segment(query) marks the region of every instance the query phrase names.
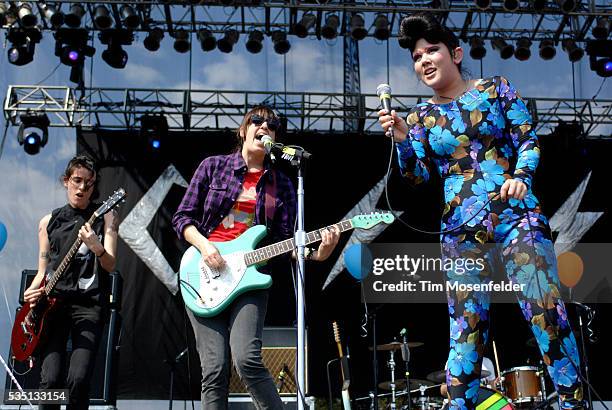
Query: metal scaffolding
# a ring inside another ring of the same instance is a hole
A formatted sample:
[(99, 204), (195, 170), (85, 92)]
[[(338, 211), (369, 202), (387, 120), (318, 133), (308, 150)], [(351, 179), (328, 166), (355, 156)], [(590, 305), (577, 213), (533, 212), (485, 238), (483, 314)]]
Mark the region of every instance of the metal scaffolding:
[[(345, 119), (362, 121), (365, 133), (381, 133), (376, 114), (379, 104), (378, 97), (374, 94), (347, 95), (343, 93), (317, 93), (270, 91), (243, 91), (99, 88), (85, 89), (82, 95), (77, 89), (64, 86), (12, 85), (8, 88), (4, 106), (4, 116), (11, 125), (17, 126), (21, 124), (20, 114), (46, 113), (50, 120), (50, 127), (96, 127), (112, 129), (132, 129), (140, 127), (140, 117), (146, 114), (156, 113), (165, 114), (170, 130), (189, 130), (203, 132), (238, 128), (245, 112), (255, 104), (268, 104), (287, 116), (287, 131), (343, 132)], [(612, 99), (526, 98), (530, 110), (536, 121), (536, 132), (545, 133), (561, 122), (581, 122), (586, 138), (610, 138), (612, 126)], [(393, 95), (393, 104), (399, 112), (407, 112), (411, 107), (429, 97), (422, 95)], [(353, 106), (347, 107), (344, 103), (348, 98), (363, 101), (363, 109)]]
[[(505, 8), (504, 0), (492, 0), (490, 7), (485, 10), (479, 9), (472, 0), (455, 1), (441, 0), (397, 0), (393, 1), (343, 0), (290, 1), (280, 0), (265, 1), (255, 0), (154, 1), (150, 0), (128, 1), (112, 1), (72, 0), (46, 3), (56, 7), (58, 12), (67, 13), (74, 3), (83, 4), (85, 11), (81, 27), (91, 32), (100, 31), (94, 23), (95, 7), (104, 4), (114, 20), (114, 29), (128, 28), (135, 32), (146, 32), (158, 27), (172, 36), (179, 28), (193, 33), (205, 27), (214, 33), (224, 33), (229, 27), (245, 34), (257, 28), (269, 35), (273, 30), (282, 30), (294, 35), (294, 26), (302, 14), (308, 12), (316, 13), (316, 25), (309, 32), (309, 37), (321, 39), (321, 28), (327, 14), (336, 13), (344, 21), (346, 16), (358, 13), (364, 17), (369, 37), (375, 33), (372, 24), (376, 16), (381, 13), (389, 16), (390, 37), (397, 37), (399, 24), (403, 16), (419, 11), (437, 12), (446, 24), (466, 42), (473, 34), (488, 40), (500, 35), (507, 40), (515, 40), (525, 35), (533, 41), (548, 39), (559, 41), (567, 37), (583, 42), (598, 16), (612, 16), (612, 5), (609, 0), (589, 0), (578, 2), (575, 10), (565, 14), (556, 1), (547, 1), (542, 10), (535, 10), (531, 5), (523, 6), (511, 11)], [(54, 31), (45, 2), (8, 2), (11, 7), (6, 14), (6, 28), (17, 20), (18, 8), (25, 4), (30, 4), (32, 14), (36, 16), (42, 31)], [(127, 27), (121, 13), (122, 6), (130, 5), (140, 20), (137, 27)], [(339, 35), (350, 36), (350, 26), (342, 25)]]

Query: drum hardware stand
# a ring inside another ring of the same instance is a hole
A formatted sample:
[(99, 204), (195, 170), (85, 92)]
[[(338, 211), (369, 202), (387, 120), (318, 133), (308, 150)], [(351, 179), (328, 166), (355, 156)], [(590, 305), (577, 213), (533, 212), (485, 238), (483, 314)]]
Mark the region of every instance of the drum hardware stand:
[(584, 369), (584, 377), (587, 383), (587, 397), (589, 404), (589, 409), (593, 408), (591, 393), (589, 374), (589, 369), (588, 358), (586, 350), (585, 338), (584, 333), (583, 320), (582, 316), (583, 312), (590, 314), (593, 308), (577, 302), (572, 302), (577, 306), (577, 310), (579, 323), (582, 352), (581, 357)]
[(541, 388), (541, 395), (542, 401), (546, 401), (547, 394), (546, 390), (544, 374), (545, 373), (545, 369), (544, 364), (542, 360), (540, 360), (540, 366), (539, 373)]
[(389, 352), (390, 354), (389, 359), (387, 363), (390, 370), (391, 376), (391, 380), (390, 384), (391, 390), (391, 410), (395, 410), (396, 408), (396, 396), (395, 373), (395, 367), (394, 354), (394, 350), (390, 350)]
[(405, 392), (407, 395), (407, 409), (411, 410), (410, 384), (409, 371), (410, 352), (409, 347), (407, 341), (406, 330), (404, 327), (400, 332), (400, 336), (402, 336), (402, 345), (401, 349), (402, 359), (404, 361), (405, 371), (405, 377), (406, 383), (405, 388)]

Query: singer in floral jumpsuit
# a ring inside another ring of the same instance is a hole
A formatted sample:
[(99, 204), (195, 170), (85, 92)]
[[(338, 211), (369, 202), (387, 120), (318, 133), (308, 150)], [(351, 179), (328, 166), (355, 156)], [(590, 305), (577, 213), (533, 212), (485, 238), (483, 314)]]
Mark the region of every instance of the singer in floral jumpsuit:
[[(441, 224), (441, 240), (444, 258), (477, 257), (482, 250), (482, 244), (495, 243), (497, 256), (505, 268), (507, 277), (511, 282), (525, 285), (522, 292), (516, 292), (521, 309), (533, 332), (553, 382), (560, 395), (562, 408), (578, 407), (582, 398), (581, 383), (575, 367), (580, 365), (576, 341), (571, 331), (563, 302), (559, 296), (556, 260), (547, 219), (541, 212), (538, 201), (531, 190), (532, 179), (539, 160), (538, 140), (531, 126), (532, 120), (526, 105), (509, 82), (504, 77), (494, 77), (481, 80), (453, 101), (444, 104), (422, 103), (411, 109), (407, 119), (409, 128), (408, 137), (396, 146), (402, 174), (416, 183), (427, 181), (435, 167), (443, 178), (445, 203)], [(475, 407), (479, 386), (479, 379), (483, 348), (488, 338), (489, 292), (451, 292), (447, 293), (450, 322), (450, 350), (447, 366), (447, 381), (453, 409), (470, 409)], [(526, 185), (527, 191), (523, 200), (509, 199), (503, 202), (497, 194), (507, 178), (519, 179)], [(491, 264), (483, 271), (473, 270), (461, 274), (451, 271), (447, 272), (448, 279), (466, 283), (481, 283), (489, 280)], [(491, 263), (492, 253), (487, 252), (485, 259)]]

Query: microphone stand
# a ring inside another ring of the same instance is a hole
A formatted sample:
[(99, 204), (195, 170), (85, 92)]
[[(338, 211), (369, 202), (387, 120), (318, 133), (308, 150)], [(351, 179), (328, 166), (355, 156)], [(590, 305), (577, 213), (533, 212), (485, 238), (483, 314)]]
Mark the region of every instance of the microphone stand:
[(298, 276), (297, 281), (297, 379), (297, 396), (298, 394), (297, 407), (298, 410), (304, 410), (305, 380), (306, 363), (305, 362), (305, 325), (304, 308), (305, 302), (304, 297), (305, 259), (306, 233), (304, 229), (304, 188), (302, 159), (311, 156), (308, 152), (301, 148), (295, 150), (295, 153), (289, 162), (298, 168), (297, 204), (297, 229), (295, 233), (294, 241), (297, 248), (297, 259), (296, 264), (298, 265), (297, 272)]
[(169, 397), (169, 410), (172, 410), (173, 394), (174, 374), (179, 361), (187, 353), (188, 348), (186, 348), (173, 359), (175, 360), (164, 360), (169, 365), (170, 369), (170, 376)]
[(409, 347), (407, 341), (406, 332), (404, 331), (402, 335), (402, 357), (404, 361), (405, 369), (405, 374), (406, 384), (405, 391), (407, 395), (407, 406), (408, 410), (411, 410), (410, 384), (409, 382), (410, 378), (409, 370), (410, 352)]

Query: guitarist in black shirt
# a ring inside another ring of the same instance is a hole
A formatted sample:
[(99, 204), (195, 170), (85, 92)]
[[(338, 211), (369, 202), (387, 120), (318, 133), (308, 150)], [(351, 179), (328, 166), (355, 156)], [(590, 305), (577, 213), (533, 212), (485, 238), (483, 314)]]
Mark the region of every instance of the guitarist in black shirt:
[[(67, 388), (69, 392), (67, 409), (87, 409), (89, 405), (89, 388), (97, 350), (104, 323), (103, 305), (108, 298), (107, 279), (115, 267), (118, 222), (115, 211), (106, 212), (103, 219), (98, 219), (92, 225), (86, 223), (97, 207), (91, 200), (98, 177), (94, 162), (86, 156), (75, 156), (69, 163), (60, 179), (67, 192), (67, 204), (42, 218), (38, 228), (39, 247), (38, 272), (30, 287), (24, 292), (24, 300), (34, 307), (43, 294), (45, 276), (57, 269), (69, 247), (78, 238), (83, 242), (67, 269), (48, 296), (57, 298), (57, 305), (47, 317), (45, 325), (45, 340), (35, 354), (42, 364), (40, 389)], [(64, 372), (68, 336), (72, 338), (72, 352), (68, 370)], [(40, 405), (40, 409), (60, 409), (59, 405)], [(63, 374), (68, 375), (64, 381)]]

